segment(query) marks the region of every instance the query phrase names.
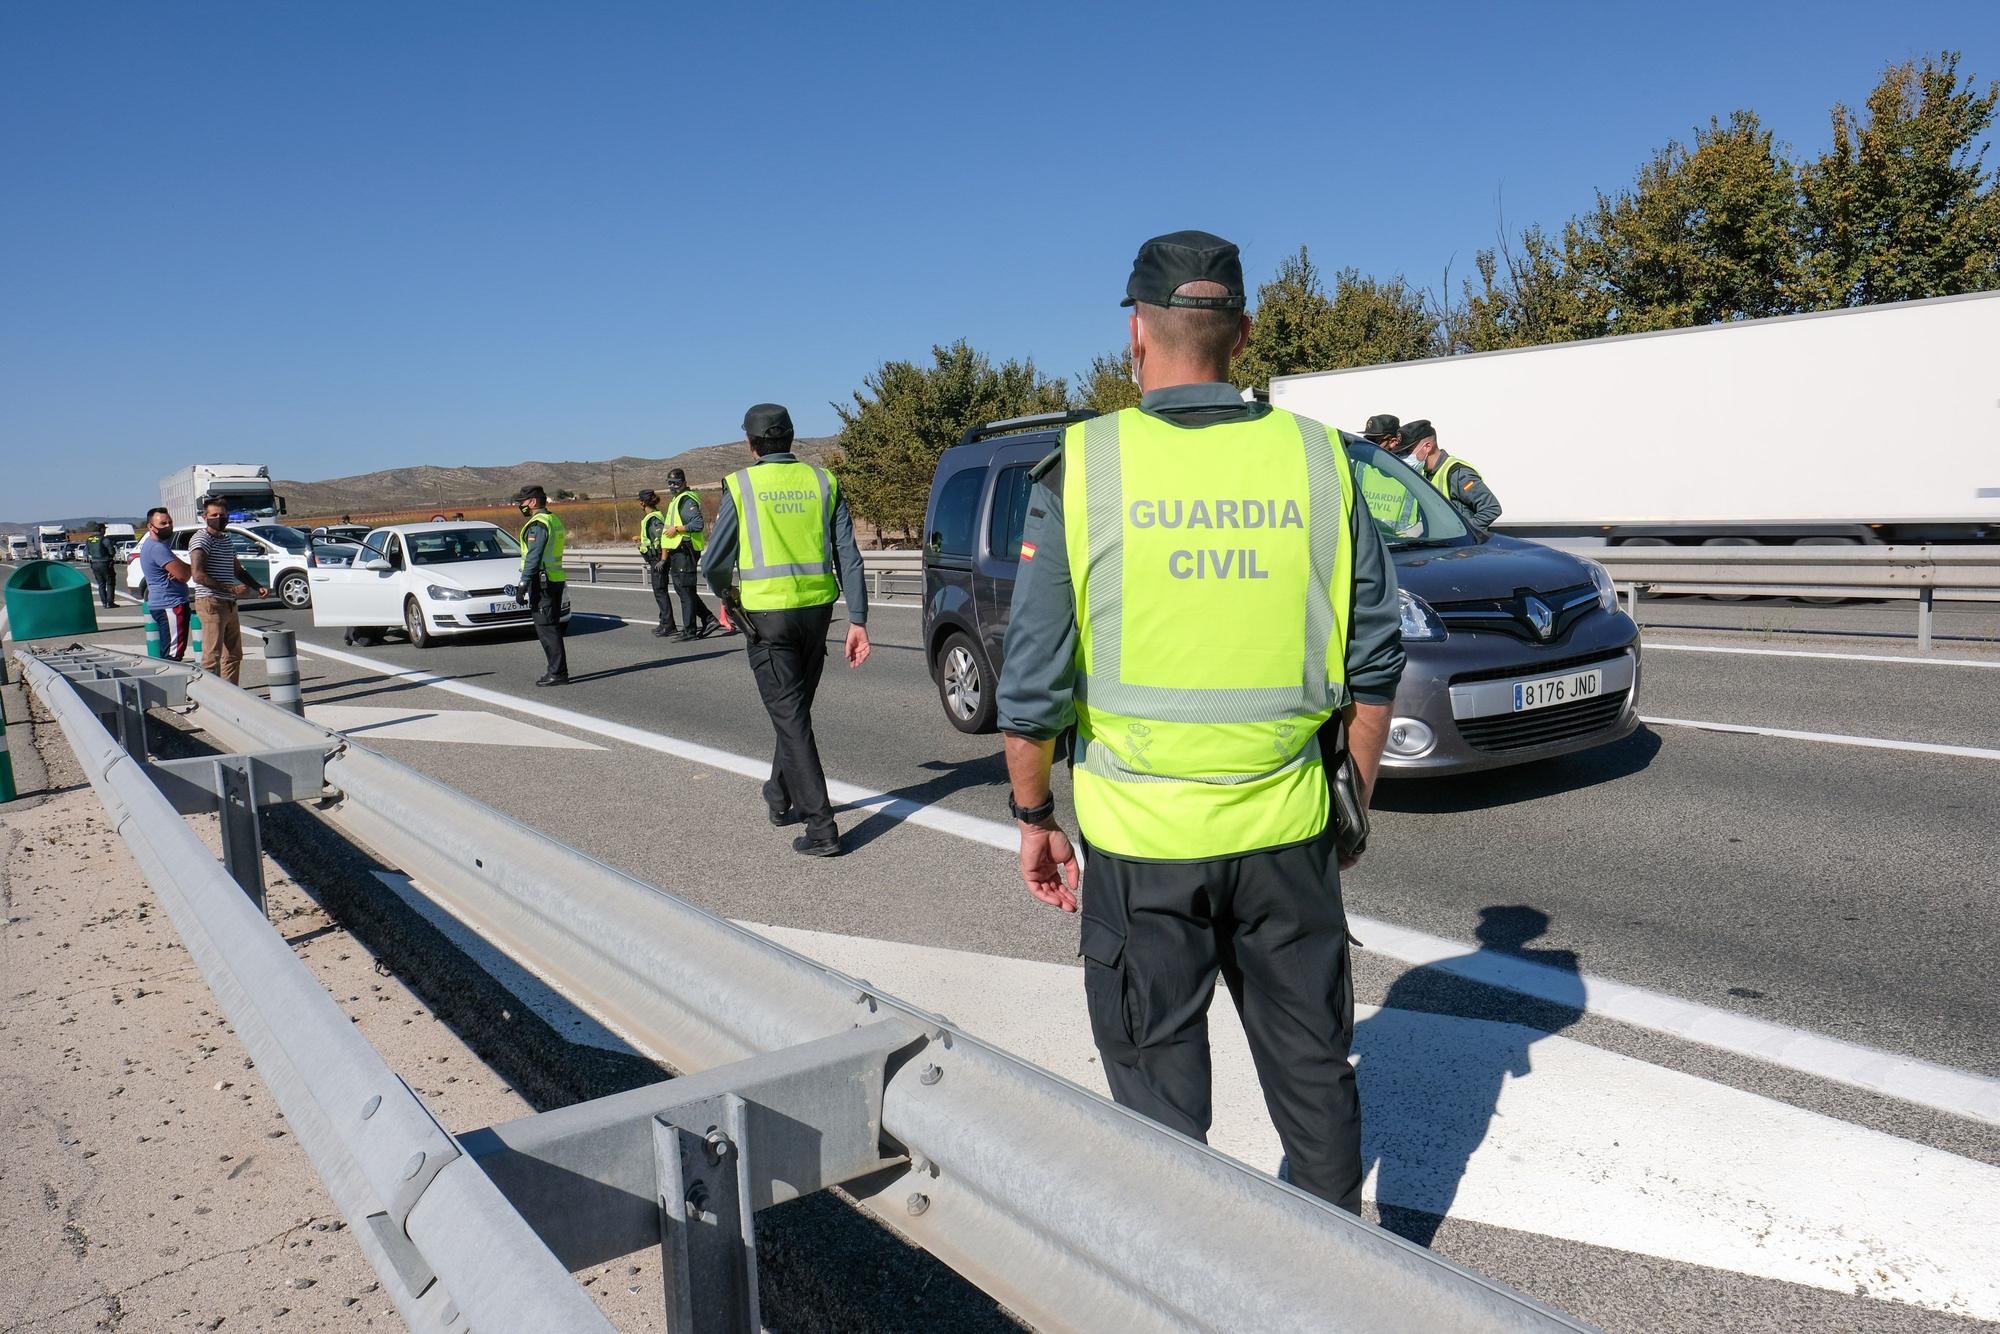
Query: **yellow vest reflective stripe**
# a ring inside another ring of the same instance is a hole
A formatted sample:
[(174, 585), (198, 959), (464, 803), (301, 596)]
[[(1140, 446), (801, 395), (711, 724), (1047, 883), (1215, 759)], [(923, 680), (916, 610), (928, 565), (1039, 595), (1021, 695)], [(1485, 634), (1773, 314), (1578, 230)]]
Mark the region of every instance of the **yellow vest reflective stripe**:
[(741, 604), (752, 611), (816, 606), (834, 601), (839, 595), (831, 530), (838, 483), (824, 470), (804, 462), (762, 463), (730, 475), (724, 482), (739, 520), (737, 569)]
[(539, 523), (547, 529), (548, 545), (544, 554), (543, 566), (547, 579), (552, 582), (562, 582), (567, 579), (561, 563), (566, 543), (566, 531), (563, 523), (553, 512), (541, 511), (530, 517), (520, 530), (519, 538), (522, 548), (522, 565), (524, 578), (529, 529)]
[(1448, 454), (1442, 454), (1437, 469), (1431, 474), (1429, 479), (1434, 489), (1448, 499), (1453, 498), (1448, 483), (1449, 475), (1452, 469), (1462, 466), (1471, 467), (1462, 460)]
[(665, 517), (658, 508), (647, 510), (642, 516), (635, 540), (638, 551), (643, 555), (656, 553), (661, 543), (657, 540), (649, 541), (649, 528), (654, 520), (660, 521), (662, 533), (665, 526)]
[[(671, 551), (678, 548), (684, 540), (690, 543), (695, 552), (701, 552), (705, 546), (705, 533), (701, 531), (667, 534), (663, 541), (664, 548)], [(669, 501), (666, 513), (672, 517), (668, 521), (670, 525), (680, 525), (682, 512), (681, 501), (692, 498), (699, 506), (699, 497), (694, 491), (685, 491), (676, 495)]]
[(1252, 420), (1189, 429), (1130, 408), (1068, 428), (1064, 448), (1065, 529), (1079, 618), (1075, 798), (1078, 823), (1090, 844), (1115, 854), (1166, 860), (1206, 860), (1314, 838), (1328, 817), (1327, 785), (1315, 734), (1331, 714), (1344, 675), (1352, 592), (1353, 477), (1339, 438), (1318, 423), (1278, 409)]

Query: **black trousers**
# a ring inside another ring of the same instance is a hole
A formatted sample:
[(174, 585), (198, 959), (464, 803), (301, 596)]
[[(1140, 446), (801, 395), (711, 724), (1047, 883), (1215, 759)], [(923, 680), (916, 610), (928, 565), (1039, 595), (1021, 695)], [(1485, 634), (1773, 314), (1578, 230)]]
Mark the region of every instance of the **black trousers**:
[(537, 638), (545, 654), (548, 675), (567, 678), (568, 672), (563, 628), (560, 619), (564, 592), (563, 585), (537, 576), (531, 594), (533, 622)]
[(1226, 982), (1246, 1031), (1270, 1115), (1281, 1137), (1293, 1185), (1358, 1214), (1362, 1175), (1359, 1100), (1349, 1052), (1353, 1029), (1353, 998), (1346, 921), (1338, 883), (1338, 858), (1330, 831), (1308, 844), (1200, 863), (1141, 863), (1090, 849), (1081, 905), (1081, 948), (1090, 1021), (1113, 1095), (1122, 1104), (1203, 1142), (1213, 1120), (1207, 1014), (1218, 972)]
[(663, 559), (649, 561), (646, 567), (648, 583), (655, 598), (658, 614), (658, 625), (669, 630), (676, 628), (672, 599), (669, 589), (669, 562)]
[(93, 563), (91, 567), (101, 605), (109, 609), (115, 606), (115, 597), (112, 567), (108, 564), (99, 564)]
[(774, 813), (796, 808), (804, 817), (808, 835), (818, 838), (832, 836), (836, 831), (823, 769), (812, 728), (811, 710), (825, 663), (825, 642), (834, 610), (831, 603), (811, 608), (745, 612), (751, 624), (747, 654), (763, 702), (777, 735), (772, 770), (762, 794)]

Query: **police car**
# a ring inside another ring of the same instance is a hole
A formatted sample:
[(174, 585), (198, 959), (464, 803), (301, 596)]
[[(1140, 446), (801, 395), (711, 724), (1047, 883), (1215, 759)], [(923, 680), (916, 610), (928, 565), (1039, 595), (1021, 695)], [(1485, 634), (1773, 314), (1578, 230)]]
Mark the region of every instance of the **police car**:
[[(1383, 766), (1405, 774), (1444, 774), (1492, 768), (1579, 751), (1621, 739), (1636, 729), (1640, 662), (1639, 628), (1620, 610), (1611, 577), (1598, 563), (1539, 544), (1472, 530), (1450, 503), (1399, 459), (1359, 437), (1343, 435), (1360, 497), (1381, 531), (1396, 570), (1407, 667), (1398, 690)], [(988, 732), (995, 726), (996, 686), (1026, 518), (1031, 469), (1059, 444), (1063, 427), (1092, 414), (1072, 413), (1014, 419), (976, 426), (943, 455), (934, 477), (924, 528), (924, 641), (928, 664), (947, 720), (961, 732)]]
[[(236, 548), (240, 577), (245, 583), (270, 587), (275, 597), (289, 609), (303, 609), (311, 605), (309, 574), (311, 562), (309, 543), (303, 533), (281, 524), (261, 523), (230, 523), (225, 531)], [(138, 560), (140, 545), (133, 545), (128, 556), (127, 586), (131, 592), (143, 596), (147, 586)], [(176, 528), (171, 540), (172, 550), (181, 561), (189, 562), (189, 545), (199, 526)]]
[[(357, 557), (346, 567), (319, 566), (311, 571), (313, 620), (317, 627), (347, 627), (362, 644), (377, 642), (386, 631), (400, 628), (417, 648), (428, 648), (443, 638), (532, 624), (532, 615), (519, 590), (521, 549), (514, 535), (488, 522), (431, 523), (390, 525), (370, 531), (360, 544)], [(565, 590), (560, 619), (567, 625), (571, 613)]]

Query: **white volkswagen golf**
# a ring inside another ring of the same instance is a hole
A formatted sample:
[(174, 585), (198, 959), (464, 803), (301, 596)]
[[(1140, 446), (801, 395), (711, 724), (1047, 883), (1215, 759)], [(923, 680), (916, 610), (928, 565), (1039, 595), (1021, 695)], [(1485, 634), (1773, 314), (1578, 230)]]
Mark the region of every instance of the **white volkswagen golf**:
[[(426, 649), (442, 637), (531, 624), (531, 614), (519, 591), (520, 547), (515, 537), (489, 522), (403, 524), (378, 528), (367, 534), (351, 567), (317, 566), (310, 571), (314, 625), (350, 628), (359, 643), (377, 642), (384, 631), (401, 627), (415, 646)], [(567, 625), (572, 612), (565, 592), (560, 618)]]

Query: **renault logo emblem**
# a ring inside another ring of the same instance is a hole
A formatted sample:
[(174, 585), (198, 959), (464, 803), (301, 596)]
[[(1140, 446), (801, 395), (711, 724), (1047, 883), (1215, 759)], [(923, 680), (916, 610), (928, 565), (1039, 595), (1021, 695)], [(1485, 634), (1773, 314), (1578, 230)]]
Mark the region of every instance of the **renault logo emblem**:
[(1550, 608), (1538, 598), (1531, 596), (1524, 598), (1523, 608), (1526, 618), (1539, 638), (1546, 639), (1550, 636), (1553, 625), (1554, 615)]

